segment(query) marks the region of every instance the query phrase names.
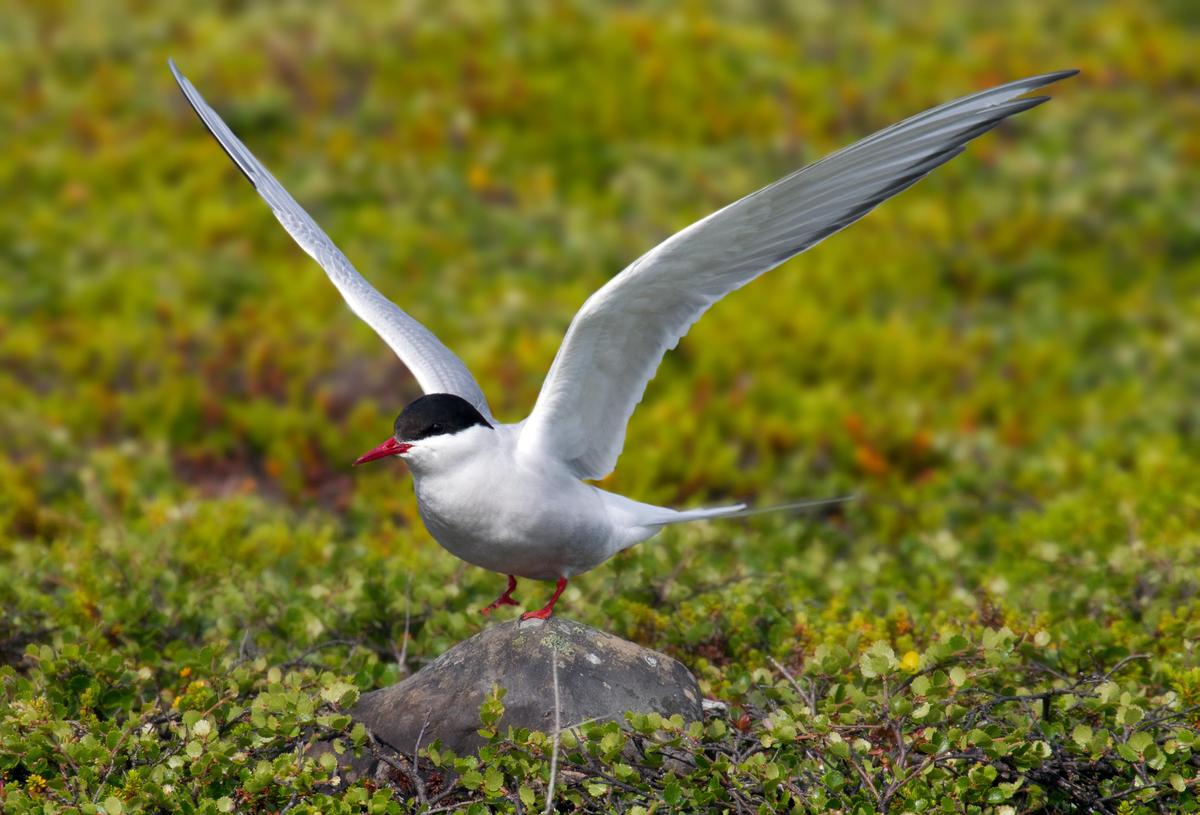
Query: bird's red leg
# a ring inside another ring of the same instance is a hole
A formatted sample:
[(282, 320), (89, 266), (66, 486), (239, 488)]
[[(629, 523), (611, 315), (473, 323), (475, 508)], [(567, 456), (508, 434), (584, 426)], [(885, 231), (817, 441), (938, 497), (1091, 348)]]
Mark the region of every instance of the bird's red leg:
[(521, 615), (522, 621), (534, 618), (545, 620), (551, 616), (555, 604), (566, 587), (568, 582), (566, 577), (560, 577), (557, 582), (555, 591), (552, 597), (546, 606), (539, 610), (535, 611), (526, 612)]
[(502, 605), (520, 605), (511, 596), (517, 585), (516, 578), (512, 575), (508, 575), (508, 585), (506, 589), (497, 599), (487, 606), (480, 610), (482, 614), (487, 615), (497, 608)]

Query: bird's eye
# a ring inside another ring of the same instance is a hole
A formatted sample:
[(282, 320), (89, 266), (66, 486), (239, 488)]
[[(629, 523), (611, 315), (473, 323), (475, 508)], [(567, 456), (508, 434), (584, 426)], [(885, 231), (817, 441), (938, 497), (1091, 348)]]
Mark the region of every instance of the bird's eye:
[(443, 432), (443, 426), (439, 423), (432, 423), (429, 429), (432, 434), (439, 434)]

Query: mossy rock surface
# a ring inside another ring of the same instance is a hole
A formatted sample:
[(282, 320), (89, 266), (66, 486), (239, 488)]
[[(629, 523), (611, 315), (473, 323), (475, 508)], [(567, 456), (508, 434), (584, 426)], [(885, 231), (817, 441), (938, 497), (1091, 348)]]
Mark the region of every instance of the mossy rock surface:
[(448, 650), (425, 668), (402, 682), (364, 695), (352, 712), (381, 742), (408, 753), (419, 740), (424, 746), (436, 740), (460, 753), (471, 752), (484, 742), (479, 735), (479, 708), (494, 686), (505, 688), (505, 714), (498, 725), (552, 732), (555, 726), (553, 660), (557, 659), (561, 726), (565, 728), (593, 720), (623, 721), (625, 711), (681, 715), (689, 722), (702, 719), (701, 698), (696, 680), (683, 665), (668, 656), (568, 619), (553, 617), (548, 620), (513, 621), (494, 625)]

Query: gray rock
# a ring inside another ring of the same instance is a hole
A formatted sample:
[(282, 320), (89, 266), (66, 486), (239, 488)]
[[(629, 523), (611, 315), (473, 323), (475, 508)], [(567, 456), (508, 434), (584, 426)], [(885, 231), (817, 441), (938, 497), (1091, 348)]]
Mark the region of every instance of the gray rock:
[(496, 624), (447, 651), (416, 674), (395, 685), (365, 694), (351, 712), (354, 718), (365, 725), (379, 741), (411, 756), (419, 737), (423, 746), (435, 740), (463, 755), (480, 747), (478, 708), (495, 684), (505, 688), (505, 714), (499, 725), (553, 732), (555, 719), (551, 656), (557, 652), (561, 725), (563, 729), (594, 719), (622, 721), (625, 711), (681, 714), (687, 722), (702, 719), (701, 695), (695, 679), (682, 664), (662, 654), (570, 620), (552, 616), (548, 621), (534, 620)]

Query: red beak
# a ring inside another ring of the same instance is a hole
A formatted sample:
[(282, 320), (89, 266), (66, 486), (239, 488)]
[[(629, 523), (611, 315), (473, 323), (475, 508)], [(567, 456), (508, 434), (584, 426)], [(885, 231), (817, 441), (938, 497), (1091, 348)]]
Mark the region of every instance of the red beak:
[(408, 451), (413, 445), (399, 442), (393, 438), (389, 438), (388, 440), (359, 457), (354, 463), (355, 466), (367, 462), (386, 457), (401, 454)]

